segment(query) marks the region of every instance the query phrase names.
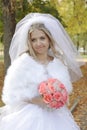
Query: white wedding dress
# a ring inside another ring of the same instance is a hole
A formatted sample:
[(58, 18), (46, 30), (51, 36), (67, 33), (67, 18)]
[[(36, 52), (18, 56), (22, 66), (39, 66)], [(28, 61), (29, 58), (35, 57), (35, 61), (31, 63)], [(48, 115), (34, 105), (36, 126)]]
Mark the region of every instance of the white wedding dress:
[(65, 106), (60, 108), (61, 109), (53, 109), (45, 107), (41, 107), (35, 104), (31, 104), (27, 102), (24, 101), (26, 100), (30, 100), (35, 97), (39, 96), (38, 87), (39, 83), (45, 80), (50, 77), (59, 79), (66, 87), (67, 90), (69, 94), (72, 92), (72, 87), (67, 67), (61, 61), (57, 59), (56, 58), (47, 65), (45, 66), (37, 62), (33, 59), (27, 54), (25, 53), (15, 60), (9, 68), (7, 74), (5, 78), (2, 96), (2, 99), (5, 104), (5, 106), (1, 108), (0, 109), (1, 116), (0, 117), (0, 130), (80, 130), (78, 126), (74, 120), (72, 115), (70, 111), (68, 109), (66, 105)]

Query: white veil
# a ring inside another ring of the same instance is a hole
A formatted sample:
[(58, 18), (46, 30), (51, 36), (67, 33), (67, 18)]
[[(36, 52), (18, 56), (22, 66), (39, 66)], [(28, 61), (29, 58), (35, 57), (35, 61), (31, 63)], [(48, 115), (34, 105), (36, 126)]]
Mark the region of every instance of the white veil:
[(56, 49), (59, 51), (61, 49), (63, 53), (63, 56), (69, 69), (70, 74), (71, 78), (71, 80), (72, 82), (78, 80), (82, 75), (80, 68), (80, 66), (77, 62), (76, 59), (79, 55), (78, 50), (77, 52), (76, 48), (68, 35), (61, 24), (56, 18), (49, 14), (35, 13), (31, 13), (27, 15), (16, 25), (16, 29), (14, 35), (12, 39), (10, 48), (9, 52), (11, 60), (12, 63), (22, 52), (23, 52), (27, 50), (28, 50), (27, 42), (28, 38), (28, 32), (31, 25), (35, 23), (43, 23), (47, 29), (48, 29), (56, 43)]

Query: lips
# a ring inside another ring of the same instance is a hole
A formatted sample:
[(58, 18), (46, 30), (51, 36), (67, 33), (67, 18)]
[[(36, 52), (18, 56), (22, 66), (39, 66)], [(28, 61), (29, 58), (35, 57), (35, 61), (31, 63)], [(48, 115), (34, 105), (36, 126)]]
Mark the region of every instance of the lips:
[(35, 49), (43, 49), (44, 47), (45, 46), (40, 46)]

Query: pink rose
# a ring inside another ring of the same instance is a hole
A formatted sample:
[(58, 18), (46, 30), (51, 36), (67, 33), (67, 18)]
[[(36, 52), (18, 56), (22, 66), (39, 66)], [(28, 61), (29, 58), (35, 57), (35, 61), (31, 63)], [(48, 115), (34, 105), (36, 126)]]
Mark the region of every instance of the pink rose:
[(39, 93), (42, 94), (46, 93), (46, 83), (44, 82), (43, 81), (40, 85), (39, 89)]
[(39, 86), (39, 93), (42, 95), (43, 99), (44, 102), (50, 106), (48, 107), (54, 108), (58, 108), (63, 107), (66, 103), (68, 99), (68, 94), (66, 89), (64, 85), (65, 84), (63, 84), (57, 79), (49, 78), (51, 79), (46, 80), (48, 81), (43, 81)]
[(45, 94), (43, 97), (44, 102), (47, 103), (51, 102), (52, 100), (52, 95), (48, 94)]

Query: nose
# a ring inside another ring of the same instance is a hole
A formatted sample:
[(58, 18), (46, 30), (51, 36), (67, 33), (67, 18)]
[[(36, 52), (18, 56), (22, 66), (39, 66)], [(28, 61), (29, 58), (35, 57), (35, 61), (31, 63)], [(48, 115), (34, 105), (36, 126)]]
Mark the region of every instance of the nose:
[(39, 39), (38, 38), (37, 43), (38, 46), (42, 44), (41, 43)]

